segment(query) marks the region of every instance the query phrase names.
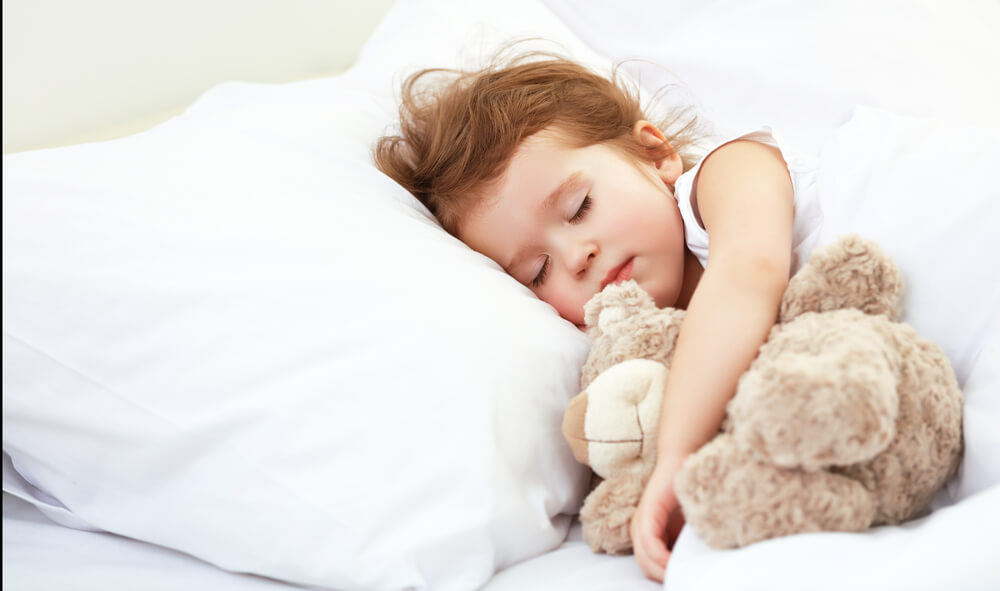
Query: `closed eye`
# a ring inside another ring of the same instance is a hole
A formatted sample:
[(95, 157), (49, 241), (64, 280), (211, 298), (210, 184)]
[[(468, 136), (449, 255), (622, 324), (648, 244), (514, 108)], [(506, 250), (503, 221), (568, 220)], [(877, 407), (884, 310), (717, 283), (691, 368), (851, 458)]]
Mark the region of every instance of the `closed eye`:
[(549, 263), (549, 259), (550, 258), (546, 257), (541, 268), (536, 276), (531, 280), (530, 284), (531, 288), (537, 288), (541, 286), (544, 282), (546, 278), (548, 273)]
[(590, 209), (592, 205), (592, 200), (590, 196), (586, 195), (583, 200), (579, 208), (570, 219), (569, 221), (573, 223), (581, 221), (585, 217), (587, 213)]

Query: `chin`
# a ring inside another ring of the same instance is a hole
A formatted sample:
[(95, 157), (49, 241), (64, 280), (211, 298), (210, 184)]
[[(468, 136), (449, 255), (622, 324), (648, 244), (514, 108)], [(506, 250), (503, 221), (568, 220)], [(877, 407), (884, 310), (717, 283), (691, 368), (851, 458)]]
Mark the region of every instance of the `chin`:
[[(674, 289), (668, 292), (658, 292), (651, 290), (647, 290), (653, 299), (657, 307), (660, 308), (674, 307), (676, 303), (678, 295)], [(644, 286), (643, 289), (647, 289)]]

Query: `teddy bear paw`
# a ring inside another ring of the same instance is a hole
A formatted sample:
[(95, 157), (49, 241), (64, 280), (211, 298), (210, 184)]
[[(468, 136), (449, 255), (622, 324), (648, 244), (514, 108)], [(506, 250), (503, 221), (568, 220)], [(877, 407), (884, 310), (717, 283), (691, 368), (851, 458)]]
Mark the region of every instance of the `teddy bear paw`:
[[(844, 466), (868, 460), (884, 450), (894, 438), (899, 405), (898, 382), (891, 353), (875, 331), (868, 331), (862, 326), (853, 331), (853, 338), (847, 339), (840, 333), (831, 333), (831, 338), (817, 351), (781, 350), (782, 338), (774, 338), (762, 348), (761, 355), (740, 381), (737, 392), (728, 408), (733, 434), (744, 446), (758, 451), (779, 466), (815, 469), (832, 466)], [(822, 336), (822, 318), (813, 315), (800, 317), (790, 328), (804, 328), (808, 334)], [(838, 311), (830, 314), (863, 317), (856, 311)], [(792, 341), (799, 331), (789, 330)], [(777, 347), (779, 351), (772, 355), (769, 347)], [(825, 324), (834, 328), (839, 324), (835, 321)]]

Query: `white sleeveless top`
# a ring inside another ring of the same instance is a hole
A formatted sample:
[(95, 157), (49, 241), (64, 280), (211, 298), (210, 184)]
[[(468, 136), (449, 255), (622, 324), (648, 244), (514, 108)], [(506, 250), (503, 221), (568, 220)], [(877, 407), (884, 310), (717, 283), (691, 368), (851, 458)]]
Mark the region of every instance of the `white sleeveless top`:
[(818, 196), (816, 180), (817, 167), (815, 163), (798, 155), (789, 152), (782, 148), (770, 127), (763, 127), (755, 131), (732, 137), (716, 144), (710, 149), (696, 166), (681, 175), (675, 184), (674, 194), (679, 206), (685, 229), (685, 236), (688, 249), (696, 256), (704, 268), (707, 264), (709, 245), (708, 233), (695, 217), (692, 200), (695, 196), (695, 183), (702, 164), (709, 155), (721, 146), (736, 140), (752, 140), (777, 148), (787, 164), (793, 186), (794, 196), (794, 214), (792, 240), (791, 274), (796, 273), (807, 260), (810, 253), (818, 244), (823, 217)]

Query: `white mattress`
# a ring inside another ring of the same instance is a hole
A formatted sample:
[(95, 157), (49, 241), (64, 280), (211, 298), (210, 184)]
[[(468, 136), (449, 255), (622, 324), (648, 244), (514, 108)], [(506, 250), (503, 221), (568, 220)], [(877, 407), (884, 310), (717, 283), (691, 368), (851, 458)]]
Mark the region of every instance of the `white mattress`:
[[(32, 505), (8, 493), (3, 493), (3, 586), (4, 590), (89, 591), (125, 590), (170, 591), (181, 589), (221, 591), (272, 591), (298, 589), (295, 585), (250, 575), (230, 573), (190, 556), (162, 547), (108, 533), (82, 531), (61, 526), (48, 519)], [(522, 591), (528, 589), (555, 591), (649, 591), (659, 587), (643, 577), (631, 556), (595, 556), (581, 539), (579, 525), (572, 529), (568, 540), (556, 550), (503, 571), (485, 587), (484, 591)]]

